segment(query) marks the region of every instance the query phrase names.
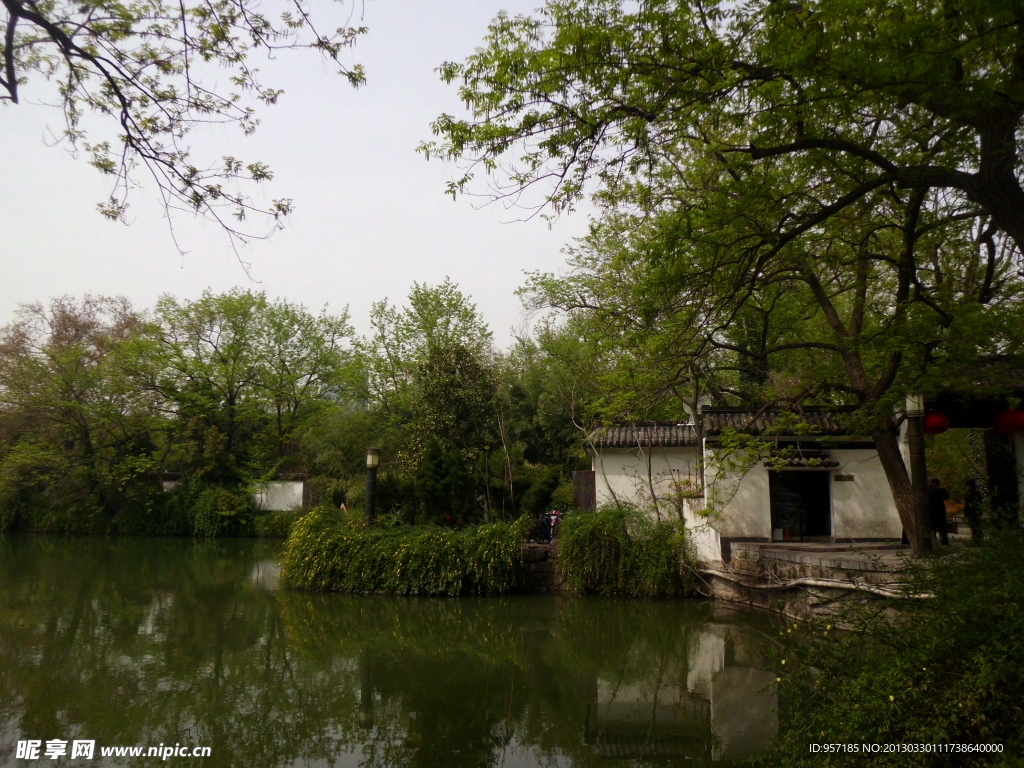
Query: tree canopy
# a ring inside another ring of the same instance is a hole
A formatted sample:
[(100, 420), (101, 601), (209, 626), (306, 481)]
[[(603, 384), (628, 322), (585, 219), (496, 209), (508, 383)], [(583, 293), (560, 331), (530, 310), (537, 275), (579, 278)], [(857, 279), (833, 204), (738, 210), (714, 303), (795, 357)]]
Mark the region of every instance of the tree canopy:
[[(461, 81), (460, 95), (475, 115), (469, 120), (442, 115), (433, 126), (441, 141), (423, 144), (422, 152), (481, 163), (486, 171), (506, 170), (514, 194), (531, 183), (546, 182), (545, 199), (560, 208), (574, 203), (595, 178), (604, 194), (641, 183), (654, 198), (699, 194), (702, 186), (685, 184), (707, 164), (743, 169), (755, 165), (779, 167), (810, 157), (824, 185), (791, 210), (774, 237), (798, 234), (888, 184), (907, 189), (943, 189), (943, 207), (987, 213), (994, 225), (987, 238), (1001, 232), (1024, 245), (1024, 193), (1017, 147), (1024, 110), (1024, 13), (1016, 3), (997, 0), (912, 3), (887, 0), (725, 3), (714, 0), (656, 0), (634, 5), (615, 0), (549, 0), (536, 18), (499, 15), (491, 26), (484, 46), (463, 63), (445, 63), (440, 72), (446, 82)], [(465, 188), (472, 173), (451, 182), (453, 192)], [(525, 149), (516, 157), (509, 156), (520, 141)]]

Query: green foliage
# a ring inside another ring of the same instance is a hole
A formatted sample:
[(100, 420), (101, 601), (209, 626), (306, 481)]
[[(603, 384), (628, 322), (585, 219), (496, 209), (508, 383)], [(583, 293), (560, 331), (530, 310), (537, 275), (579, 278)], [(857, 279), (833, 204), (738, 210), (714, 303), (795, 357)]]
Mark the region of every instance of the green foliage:
[(170, 518), (186, 519), (190, 535), (202, 538), (213, 538), (224, 536), (239, 535), (251, 530), (255, 509), (250, 495), (242, 490), (213, 485), (196, 480), (189, 480), (168, 494), (167, 506)]
[(427, 526), (364, 529), (360, 518), (321, 508), (313, 511), (295, 523), (285, 547), (281, 576), (284, 583), (295, 588), (315, 590), (402, 595), (495, 595), (514, 591), (519, 585), (521, 562), (521, 545), (527, 522), (526, 517), (512, 523), (499, 523), (455, 529)]
[(579, 513), (566, 516), (560, 525), (558, 553), (558, 565), (568, 587), (576, 591), (639, 597), (690, 596), (695, 595), (695, 572), (696, 560), (685, 528), (676, 522), (654, 522), (640, 510), (626, 505), (601, 509), (595, 513)]
[(456, 522), (472, 520), (478, 515), (473, 479), (469, 472), (464, 454), (449, 443), (430, 437), (416, 474), (417, 494), (420, 508), (417, 514), (417, 522), (442, 523), (449, 514)]
[[(0, 330), (0, 526), (4, 529), (212, 536), (252, 534), (254, 524), (245, 489), (287, 471), (307, 476), (313, 504), (354, 506), (364, 503), (366, 447), (374, 445), (382, 450), (377, 499), (379, 516), (407, 522), (506, 520), (545, 508), (567, 465), (585, 461), (571, 417), (564, 414), (544, 355), (494, 355), (486, 325), (470, 300), (448, 281), (437, 287), (414, 285), (403, 311), (381, 304), (371, 313), (376, 335), (348, 350), (348, 314), (309, 313), (302, 306), (249, 291), (206, 292), (194, 300), (162, 296), (152, 314), (136, 312), (127, 300), (89, 297), (21, 307), (15, 321)], [(157, 476), (162, 472), (177, 473), (183, 484), (175, 493), (162, 494)]]
[(0, 463), (0, 531), (32, 531), (62, 533), (82, 533), (107, 532), (107, 520), (97, 497), (90, 491), (87, 479), (81, 469), (68, 462), (60, 452), (45, 444), (18, 443), (7, 452)]
[(562, 482), (562, 472), (560, 466), (541, 466), (537, 467), (530, 467), (528, 477), (530, 481), (520, 500), (519, 511), (533, 518), (542, 513), (550, 510), (553, 505), (553, 495)]
[(1024, 560), (1020, 556), (1024, 540), (1019, 533), (1005, 536), (992, 545), (963, 549), (901, 574), (910, 594), (934, 594), (934, 599), (910, 599), (853, 605), (835, 618), (853, 631), (838, 633), (824, 622), (798, 627), (781, 635), (782, 677), (779, 696), (786, 702), (782, 736), (769, 763), (785, 766), (863, 766), (864, 755), (835, 753), (810, 755), (806, 745), (811, 742), (944, 743), (1003, 744), (1003, 754), (872, 754), (872, 765), (901, 766), (960, 765), (1017, 765), (1024, 746), (1024, 612)]
[(551, 495), (551, 507), (563, 513), (571, 511), (574, 500), (574, 489), (571, 481), (566, 480), (557, 486)]
[(446, 347), (430, 346), (424, 359), (416, 368), (416, 378), (418, 389), (413, 407), (412, 436), (415, 450), (420, 451), (430, 439), (442, 439), (465, 450), (478, 448), (487, 442), (491, 435), (492, 406), (495, 390), (491, 368), (486, 365), (479, 354), (460, 344)]
[(345, 338), (351, 333), (346, 311), (337, 316), (313, 315), (299, 305), (280, 300), (271, 302), (263, 293), (235, 290), (220, 295), (207, 291), (196, 301), (181, 301), (165, 295), (158, 302), (153, 323), (128, 346), (126, 365), (136, 386), (157, 396), (163, 405), (177, 414), (169, 463), (211, 483), (232, 485), (243, 483), (272, 467), (280, 469), (296, 452), (302, 434), (317, 413), (330, 407), (329, 393), (337, 399), (347, 394)]
[(252, 529), (256, 537), (265, 538), (277, 538), (286, 539), (290, 533), (293, 526), (301, 517), (307, 514), (307, 510), (295, 510), (293, 511), (285, 511), (271, 512), (255, 516), (252, 521)]
[(449, 189), (456, 195), (474, 178), (473, 165), (491, 175), (497, 195), (543, 195), (538, 204), (566, 210), (591, 191), (601, 211), (560, 275), (533, 275), (526, 294), (532, 308), (561, 312), (571, 342), (584, 341), (601, 391), (592, 409), (611, 420), (646, 419), (664, 402), (691, 407), (707, 394), (716, 402), (859, 405), (862, 423), (876, 444), (905, 529), (914, 532), (912, 488), (893, 436), (893, 408), (907, 393), (951, 386), (977, 392), (979, 362), (1023, 353), (1021, 254), (1024, 247), (1024, 178), (1016, 149), (1024, 132), (1024, 111), (1010, 108), (997, 125), (984, 117), (999, 111), (1003, 92), (1024, 93), (1024, 77), (1011, 61), (1022, 37), (1024, 18), (1003, 0), (937, 4), (864, 0), (718, 3), (549, 0), (531, 16), (498, 14), (482, 46), (463, 62), (442, 64), (441, 79), (457, 84), (470, 116), (441, 115), (432, 127), (439, 140), (420, 147), (427, 154), (465, 161)]

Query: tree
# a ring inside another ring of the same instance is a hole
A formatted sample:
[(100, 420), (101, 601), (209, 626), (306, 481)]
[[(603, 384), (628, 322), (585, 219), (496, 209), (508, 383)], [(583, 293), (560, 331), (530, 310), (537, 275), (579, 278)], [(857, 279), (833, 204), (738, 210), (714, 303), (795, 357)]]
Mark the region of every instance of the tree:
[(145, 337), (136, 344), (130, 372), (140, 387), (154, 393), (170, 418), (171, 436), (168, 443), (173, 463), (179, 463), (196, 477), (228, 485), (243, 483), (254, 474), (269, 472), (297, 454), (301, 433), (314, 414), (341, 398), (342, 374), (347, 354), (342, 345), (350, 332), (346, 312), (336, 318), (324, 312), (315, 317), (298, 304), (268, 300), (264, 294), (237, 290), (222, 294), (205, 293), (196, 301), (179, 301), (169, 296), (161, 297)]
[(366, 362), (371, 393), (374, 400), (384, 411), (396, 417), (407, 415), (411, 406), (412, 385), (417, 367), (426, 362), (431, 350), (461, 346), (473, 357), (489, 355), (492, 335), (477, 308), (448, 277), (441, 285), (431, 286), (414, 283), (408, 297), (408, 305), (401, 309), (390, 304), (387, 299), (373, 303), (370, 315), (371, 335), (360, 340), (358, 347)]
[(343, 344), (354, 333), (348, 321), (347, 309), (337, 316), (329, 315), (325, 309), (318, 315), (313, 315), (300, 305), (281, 300), (266, 306), (260, 343), (263, 369), (258, 386), (268, 401), (272, 416), (273, 449), (271, 453), (279, 462), (296, 452), (295, 442), (304, 426), (314, 418), (316, 413), (335, 403), (350, 401), (357, 385), (348, 379), (351, 352)]
[[(874, 437), (906, 530), (913, 534), (913, 495), (894, 435), (892, 411), (908, 388), (926, 388), (986, 356), (1018, 351), (1024, 207), (1006, 204), (1022, 198), (1017, 151), (1024, 79), (1018, 58), (1024, 16), (999, 2), (947, 3), (942, 8), (868, 0), (828, 3), (727, 5), (662, 1), (632, 7), (610, 0), (551, 0), (538, 19), (500, 17), (492, 24), (487, 46), (464, 63), (443, 66), (445, 80), (463, 79), (462, 97), (477, 113), (474, 122), (442, 116), (434, 126), (443, 142), (424, 146), (424, 152), (476, 160), (494, 172), (518, 141), (527, 148), (509, 173), (512, 194), (547, 180), (545, 199), (557, 209), (572, 205), (594, 180), (605, 219), (584, 248), (597, 256), (562, 287), (554, 280), (537, 286), (549, 305), (600, 315), (636, 340), (644, 335), (685, 369), (720, 367), (723, 352), (738, 375), (729, 388), (798, 405), (811, 401), (859, 406), (860, 428)], [(452, 182), (453, 192), (464, 187), (470, 175)]]
[[(144, 167), (155, 181), (165, 208), (199, 212), (217, 221), (237, 243), (252, 234), (241, 223), (254, 215), (277, 226), (293, 205), (286, 199), (273, 200), (267, 205), (252, 201), (244, 186), (272, 179), (272, 172), (265, 164), (228, 157), (206, 164), (193, 160), (185, 138), (194, 127), (210, 124), (238, 126), (248, 135), (259, 125), (255, 105), (272, 106), (283, 92), (263, 82), (252, 56), (297, 48), (314, 49), (331, 60), (354, 87), (365, 81), (362, 68), (343, 66), (338, 56), (367, 30), (346, 25), (332, 31), (319, 29), (305, 2), (285, 3), (278, 16), (252, 0), (220, 0), (192, 2), (86, 0), (41, 3), (30, 0), (2, 0), (6, 15), (0, 17), (0, 101), (18, 104), (25, 89), (43, 79), (56, 87), (39, 92), (62, 110), (66, 126), (59, 137), (85, 152), (95, 168), (112, 177), (112, 194), (98, 209), (111, 219), (124, 217), (136, 167)], [(98, 116), (99, 139), (86, 130), (89, 113)]]
[(120, 348), (141, 332), (143, 322), (127, 300), (88, 296), (77, 302), (69, 297), (56, 298), (47, 306), (35, 304), (21, 306), (16, 320), (0, 330), (0, 433), (4, 453), (0, 466), (0, 514), (10, 525), (21, 511), (30, 517), (52, 516), (64, 530), (102, 529), (138, 495), (137, 481), (153, 466), (152, 402), (125, 377), (120, 366)]
[[(886, 184), (914, 190), (944, 189), (947, 206), (971, 205), (992, 217), (986, 240), (1001, 232), (1024, 247), (1024, 192), (1017, 149), (1024, 112), (1024, 12), (1016, 4), (995, 0), (912, 3), (887, 0), (725, 3), (700, 0), (656, 0), (635, 6), (616, 0), (549, 0), (537, 18), (498, 16), (490, 27), (485, 46), (463, 63), (445, 63), (440, 70), (445, 82), (463, 81), (459, 94), (474, 112), (474, 121), (443, 115), (432, 126), (442, 141), (423, 144), (424, 153), (477, 161), (489, 172), (508, 167), (512, 194), (537, 181), (549, 182), (546, 200), (564, 208), (583, 195), (592, 176), (611, 189), (624, 182), (645, 184), (653, 194), (671, 194), (679, 177), (708, 161), (729, 165), (770, 165), (808, 157), (836, 182), (851, 165), (869, 167), (872, 175), (852, 174), (842, 194), (805, 200), (805, 215), (792, 210), (787, 232), (829, 217)], [(521, 140), (527, 149), (514, 163), (504, 163), (508, 151)], [(452, 193), (464, 188), (473, 174), (452, 181)]]
[[(893, 416), (908, 391), (937, 391), (945, 381), (957, 380), (981, 359), (1020, 352), (1022, 282), (1013, 258), (1000, 259), (986, 270), (987, 250), (966, 236), (964, 222), (944, 219), (912, 196), (904, 201), (890, 188), (874, 203), (887, 211), (859, 209), (768, 257), (754, 258), (735, 245), (756, 236), (751, 227), (763, 221), (754, 196), (736, 194), (747, 178), (734, 185), (722, 179), (721, 194), (709, 194), (703, 206), (644, 217), (609, 218), (583, 243), (573, 262), (577, 272), (568, 278), (534, 277), (535, 301), (567, 311), (618, 342), (628, 380), (619, 383), (630, 394), (616, 399), (634, 413), (643, 405), (634, 394), (661, 397), (674, 392), (691, 408), (699, 390), (695, 372), (706, 371), (703, 388), (725, 401), (754, 397), (758, 406), (768, 403), (798, 410), (808, 403), (858, 408), (850, 427), (873, 438), (907, 532), (913, 533), (914, 498), (895, 434)], [(679, 228), (700, 234), (680, 238)]]

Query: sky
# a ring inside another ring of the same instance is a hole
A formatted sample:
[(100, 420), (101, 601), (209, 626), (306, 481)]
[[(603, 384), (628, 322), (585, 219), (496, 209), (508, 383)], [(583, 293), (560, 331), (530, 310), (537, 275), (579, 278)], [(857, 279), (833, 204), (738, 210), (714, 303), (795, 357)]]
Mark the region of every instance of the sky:
[(249, 270), (243, 268), (218, 225), (177, 213), (174, 222), (181, 253), (171, 236), (151, 179), (136, 173), (144, 188), (132, 196), (127, 225), (106, 221), (95, 209), (110, 193), (109, 181), (50, 137), (62, 126), (62, 113), (41, 103), (45, 93), (33, 82), (22, 88), (22, 104), (0, 108), (5, 154), (4, 183), (0, 185), (0, 266), (0, 324), (11, 322), (18, 305), (62, 295), (126, 295), (140, 308), (150, 307), (163, 292), (193, 300), (206, 288), (218, 293), (237, 286), (336, 312), (347, 306), (357, 332), (366, 333), (370, 303), (383, 298), (402, 304), (413, 282), (439, 284), (448, 276), (477, 303), (499, 346), (505, 347), (526, 318), (515, 292), (529, 270), (557, 272), (566, 259), (560, 250), (587, 230), (587, 209), (560, 217), (553, 225), (525, 211), (444, 194), (445, 183), (458, 170), (415, 153), (418, 143), (432, 138), (429, 125), (440, 113), (465, 114), (454, 87), (441, 82), (435, 70), (443, 61), (461, 61), (483, 42), (488, 22), (500, 11), (529, 14), (543, 0), (367, 0), (354, 21), (370, 28), (349, 57), (366, 68), (367, 85), (354, 90), (313, 52), (297, 52), (260, 64), (269, 84), (285, 90), (276, 106), (260, 109), (261, 127), (248, 138), (237, 128), (218, 128), (191, 140), (197, 156), (213, 160), (225, 155), (269, 163), (276, 176), (266, 188), (266, 199), (290, 197), (296, 206), (285, 227), (268, 241), (254, 241), (241, 252)]

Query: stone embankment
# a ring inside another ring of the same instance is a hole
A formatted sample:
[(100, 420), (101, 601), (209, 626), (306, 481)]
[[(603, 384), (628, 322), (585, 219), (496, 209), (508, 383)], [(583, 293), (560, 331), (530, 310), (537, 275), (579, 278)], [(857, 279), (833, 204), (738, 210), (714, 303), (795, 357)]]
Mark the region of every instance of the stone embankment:
[(721, 563), (706, 564), (702, 571), (707, 595), (713, 598), (773, 611), (798, 620), (835, 616), (842, 607), (854, 602), (893, 597), (927, 598), (929, 595), (907, 595), (900, 581), (900, 573), (906, 567), (909, 551), (894, 543), (834, 544), (799, 543), (781, 544), (733, 542), (725, 553), (726, 557)]
[(523, 586), (525, 591), (543, 593), (563, 591), (564, 587), (564, 581), (557, 569), (557, 542), (545, 544), (529, 542), (522, 545), (524, 582)]

